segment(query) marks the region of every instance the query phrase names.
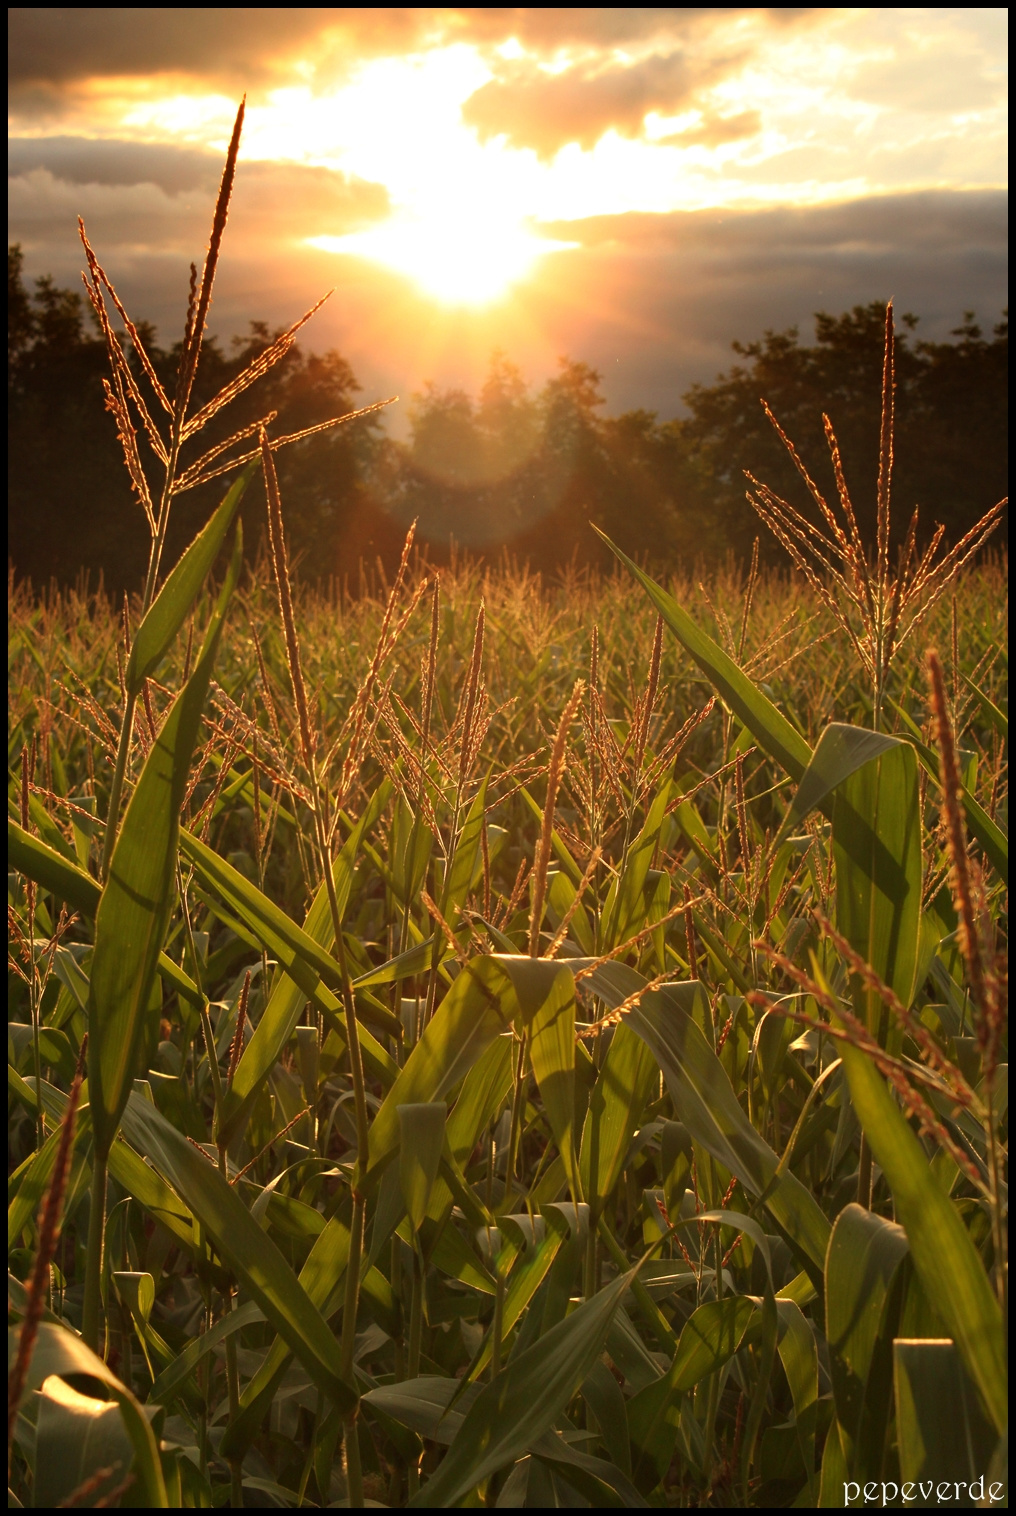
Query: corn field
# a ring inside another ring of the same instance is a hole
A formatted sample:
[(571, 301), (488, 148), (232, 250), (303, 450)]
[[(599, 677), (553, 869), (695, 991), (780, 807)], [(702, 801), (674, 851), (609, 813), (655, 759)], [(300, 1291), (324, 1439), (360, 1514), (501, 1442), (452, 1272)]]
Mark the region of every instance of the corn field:
[[(917, 530), (891, 538), (892, 316), (888, 313), (877, 543), (861, 543), (831, 426), (836, 507), (813, 486), (810, 516), (750, 480), (760, 523), (787, 547), (789, 568), (659, 583), (617, 549), (617, 575), (547, 587), (521, 570), (431, 572), (410, 541), (393, 582), (361, 569), (359, 593), (310, 594), (291, 584), (270, 424), (184, 466), (180, 455), (211, 409), (188, 415), (242, 122), (240, 110), (203, 272), (193, 282), (176, 395), (165, 395), (87, 238), (88, 288), (111, 350), (109, 402), (152, 539), (148, 581), (122, 608), (87, 592), (9, 595), (9, 1479), (12, 1503), (27, 1506), (830, 1506), (905, 1503), (1006, 1503), (1007, 689), (1005, 563), (982, 554), (996, 511), (950, 551)], [(214, 516), (167, 574), (161, 552), (174, 493), (230, 467), (237, 473)], [(245, 571), (236, 512), (261, 475), (269, 550)]]

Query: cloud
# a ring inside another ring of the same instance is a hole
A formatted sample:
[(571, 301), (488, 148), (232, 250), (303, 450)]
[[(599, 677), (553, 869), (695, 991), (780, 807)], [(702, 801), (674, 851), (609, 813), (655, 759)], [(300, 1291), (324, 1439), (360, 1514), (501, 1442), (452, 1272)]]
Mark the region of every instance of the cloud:
[[(81, 257), (76, 236), (76, 216), (83, 215), (92, 240), (111, 273), (125, 267), (135, 298), (144, 301), (146, 281), (162, 287), (167, 269), (184, 269), (192, 258), (200, 262), (221, 170), (221, 154), (191, 148), (67, 138), (13, 139), (9, 144), (9, 237), (23, 244), (31, 272), (51, 272), (63, 283), (75, 281)], [(227, 258), (247, 270), (237, 293), (257, 316), (259, 299), (252, 288), (270, 279), (272, 265), (280, 271), (305, 236), (344, 235), (383, 220), (391, 211), (385, 188), (327, 168), (257, 161), (239, 164), (226, 235)], [(277, 273), (279, 287), (289, 287), (287, 278)]]
[(612, 407), (650, 406), (666, 417), (681, 411), (681, 394), (696, 380), (708, 381), (732, 362), (731, 339), (754, 340), (765, 330), (799, 326), (803, 340), (810, 340), (815, 311), (842, 312), (857, 304), (894, 297), (898, 312), (913, 311), (921, 318), (917, 336), (942, 340), (970, 307), (990, 326), (1007, 303), (1007, 195), (1002, 192), (928, 192), (875, 197), (819, 207), (598, 217), (565, 225), (581, 249), (550, 260), (540, 299), (573, 306), (576, 340), (567, 349), (603, 370)]
[[(666, 417), (680, 412), (682, 392), (731, 365), (730, 341), (797, 324), (808, 339), (814, 313), (888, 297), (922, 317), (917, 334), (941, 339), (970, 307), (989, 325), (1006, 302), (1007, 229), (1005, 193), (975, 191), (892, 194), (813, 207), (612, 215), (538, 226), (540, 233), (580, 245), (547, 257), (506, 303), (479, 311), (442, 311), (403, 278), (355, 258), (338, 258), (305, 245), (304, 237), (342, 234), (383, 219), (389, 210), (384, 188), (321, 168), (241, 160), (212, 315), (212, 329), (227, 339), (256, 317), (276, 326), (291, 321), (329, 286), (339, 289), (306, 334), (305, 345), (320, 352), (334, 345), (350, 360), (368, 398), (417, 390), (428, 379), (477, 391), (492, 349), (501, 347), (537, 383), (548, 377), (563, 352), (600, 369), (611, 411), (646, 406)], [(187, 264), (203, 254), (222, 156), (189, 148), (55, 138), (12, 142), (10, 239), (23, 242), (28, 277), (50, 272), (61, 286), (76, 286), (81, 260), (74, 219), (83, 213), (99, 255), (135, 317), (154, 321), (166, 343), (178, 335), (186, 302)]]
[(361, 49), (379, 46), (398, 49), (416, 40), (420, 29), (419, 13), (404, 9), (282, 8), (60, 8), (12, 8), (9, 12), (9, 79), (14, 85), (52, 84), (89, 78), (184, 73), (211, 78), (265, 82), (322, 32), (338, 32)]
[(195, 148), (112, 140), (97, 141), (79, 137), (11, 138), (8, 144), (8, 178), (15, 178), (40, 170), (48, 171), (54, 178), (75, 185), (93, 184), (127, 186), (145, 184), (155, 184), (170, 195), (201, 188), (214, 196), (222, 170), (222, 155)]
[(176, 76), (187, 86), (258, 96), (273, 88), (305, 81), (308, 63), (312, 75), (327, 74), (330, 84), (345, 76), (357, 62), (372, 55), (404, 52), (421, 43), (433, 13), (409, 8), (86, 8), (16, 7), (8, 11), (10, 109), (21, 122), (54, 121), (87, 102), (88, 81)]
[(716, 80), (732, 61), (693, 60), (683, 49), (664, 54), (654, 54), (634, 64), (577, 65), (553, 76), (524, 65), (506, 78), (496, 79), (477, 90), (463, 105), (463, 120), (476, 127), (482, 139), (503, 134), (513, 145), (534, 148), (541, 157), (552, 157), (560, 147), (573, 142), (591, 149), (610, 127), (625, 136), (639, 136), (646, 115), (651, 111), (673, 116), (691, 102), (698, 90)]
[[(640, 137), (648, 112), (673, 116), (695, 102), (700, 93), (739, 70), (776, 26), (787, 29), (818, 14), (811, 8), (716, 8), (636, 9), (589, 8), (501, 13), (518, 17), (514, 35), (532, 50), (526, 59), (494, 61), (496, 76), (466, 100), (462, 119), (476, 128), (482, 140), (502, 135), (515, 146), (532, 148), (545, 159), (570, 142), (591, 149), (610, 129), (625, 137)], [(718, 118), (711, 128), (685, 137), (681, 145), (712, 145), (746, 136), (747, 112), (731, 133)], [(559, 59), (564, 49), (566, 68), (550, 70), (544, 65)], [(733, 22), (751, 23), (731, 28)]]
[[(437, 7), (280, 8), (186, 8), (17, 7), (9, 9), (9, 81), (11, 110), (20, 121), (57, 121), (76, 105), (86, 104), (88, 81), (176, 76), (185, 86), (262, 96), (270, 89), (299, 82), (331, 88), (367, 57), (398, 55), (459, 41), (491, 51), (512, 37), (543, 58), (573, 49), (608, 61), (611, 49), (654, 47), (669, 56), (680, 39), (708, 34), (734, 17), (755, 15), (774, 25), (788, 25), (813, 12), (806, 8), (713, 7), (491, 8)], [(598, 86), (610, 95), (611, 83)]]
[(684, 147), (697, 146), (714, 147), (735, 141), (743, 141), (758, 134), (762, 129), (762, 114), (755, 109), (728, 116), (704, 116), (698, 122), (681, 132), (659, 138), (653, 138), (655, 145)]

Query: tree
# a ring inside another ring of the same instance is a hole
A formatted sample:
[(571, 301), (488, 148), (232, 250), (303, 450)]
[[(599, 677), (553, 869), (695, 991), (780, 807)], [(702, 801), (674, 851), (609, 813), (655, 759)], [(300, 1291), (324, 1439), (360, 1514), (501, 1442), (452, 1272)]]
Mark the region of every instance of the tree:
[[(759, 342), (731, 345), (746, 362), (735, 366), (712, 385), (695, 385), (684, 397), (692, 415), (680, 429), (705, 490), (709, 487), (732, 542), (756, 530), (755, 517), (745, 502), (745, 469), (799, 505), (807, 495), (786, 449), (761, 409), (764, 398), (822, 490), (833, 494), (835, 485), (822, 425), (823, 411), (830, 417), (842, 450), (847, 478), (863, 533), (873, 540), (879, 451), (880, 397), (885, 307), (878, 301), (836, 317), (820, 311), (815, 318), (815, 346), (802, 347), (796, 327), (781, 333), (767, 331)], [(1007, 491), (1007, 321), (998, 324), (989, 342), (968, 312), (953, 344), (913, 342), (917, 318), (906, 314), (896, 340), (896, 427), (894, 485), (896, 531), (905, 532), (914, 503), (921, 506), (922, 534), (926, 540), (936, 520), (945, 523), (949, 540), (955, 540)]]

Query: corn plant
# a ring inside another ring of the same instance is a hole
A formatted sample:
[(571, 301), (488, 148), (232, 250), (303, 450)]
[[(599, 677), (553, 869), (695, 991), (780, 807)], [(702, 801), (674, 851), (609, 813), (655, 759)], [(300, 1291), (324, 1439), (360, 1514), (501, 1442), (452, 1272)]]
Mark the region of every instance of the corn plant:
[[(895, 580), (888, 570), (890, 409), (883, 430), (880, 538), (873, 552), (818, 503), (841, 560), (803, 558), (809, 518), (753, 485), (811, 588), (757, 568), (662, 586), (618, 551), (619, 577), (546, 587), (520, 572), (462, 564), (438, 577), (408, 542), (394, 580), (313, 596), (291, 580), (269, 418), (227, 454), (181, 466), (188, 402), (237, 158), (240, 112), (201, 282), (194, 273), (179, 387), (157, 447), (141, 395), (142, 346), (89, 248), (90, 290), (124, 321), (136, 363), (107, 319), (113, 411), (135, 479), (137, 421), (165, 475), (159, 491), (136, 481), (153, 530), (148, 582), (125, 612), (100, 597), (10, 595), (9, 875), (9, 1482), (21, 1505), (832, 1506), (862, 1502), (865, 1485), (1002, 1489), (1005, 1465), (1007, 700), (1002, 563), (971, 556), (995, 517), (936, 567), (910, 532)], [(166, 512), (186, 481), (231, 466), (240, 472), (217, 511), (166, 578), (160, 576)], [(245, 571), (232, 521), (256, 471), (265, 479), (267, 557)], [(916, 651), (918, 624), (944, 653)]]

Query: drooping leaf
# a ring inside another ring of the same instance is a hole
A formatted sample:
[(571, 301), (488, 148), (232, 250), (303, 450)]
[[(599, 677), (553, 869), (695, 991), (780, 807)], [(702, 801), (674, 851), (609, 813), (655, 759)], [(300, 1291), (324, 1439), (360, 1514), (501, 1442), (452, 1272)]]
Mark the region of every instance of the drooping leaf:
[[(143, 1410), (131, 1391), (114, 1375), (104, 1362), (89, 1350), (77, 1335), (58, 1325), (44, 1321), (40, 1324), (23, 1387), (23, 1396), (40, 1387), (52, 1375), (64, 1378), (85, 1375), (102, 1382), (110, 1392), (119, 1409), (134, 1456), (133, 1472), (137, 1482), (132, 1491), (134, 1504), (151, 1508), (167, 1508), (168, 1500), (155, 1435)], [(17, 1350), (20, 1328), (8, 1328), (8, 1359), (10, 1367)]]
[(623, 862), (623, 872), (612, 883), (604, 910), (601, 938), (602, 949), (608, 950), (626, 941), (645, 925), (645, 907), (644, 892), (650, 867), (658, 846), (659, 838), (671, 792), (671, 787), (669, 781), (662, 784), (653, 798), (643, 827), (630, 846)]
[(343, 1412), (356, 1404), (356, 1394), (341, 1378), (338, 1346), (318, 1309), (276, 1247), (209, 1159), (172, 1127), (152, 1105), (135, 1095), (129, 1101), (123, 1117), (124, 1133), (130, 1144), (145, 1155), (171, 1186), (181, 1194), (213, 1242), (219, 1254), (317, 1384)]
[(910, 1482), (917, 1486), (948, 1481), (950, 1490), (959, 1498), (957, 1490), (965, 1485), (970, 1492), (970, 1504), (980, 1503), (973, 1490), (979, 1479), (982, 1492), (996, 1442), (995, 1430), (986, 1420), (955, 1344), (950, 1340), (895, 1339), (893, 1346), (896, 1421), (901, 1483)]
[[(8, 845), (9, 861), (16, 869), (89, 919), (94, 919), (98, 909), (102, 891), (98, 883), (86, 872), (66, 859), (39, 839), (24, 831), (14, 819), (8, 818)], [(200, 1005), (201, 999), (197, 987), (189, 976), (161, 951), (157, 963), (157, 971), (168, 988), (177, 992), (192, 1005)]]
[(633, 1474), (640, 1488), (652, 1490), (669, 1467), (680, 1418), (681, 1394), (692, 1388), (702, 1379), (727, 1363), (737, 1350), (756, 1309), (755, 1302), (743, 1296), (728, 1296), (722, 1300), (712, 1301), (697, 1307), (683, 1328), (672, 1364), (667, 1372), (633, 1396), (628, 1406), (629, 1433), (636, 1455), (633, 1461)]
[[(648, 1045), (663, 1073), (682, 1122), (709, 1153), (739, 1179), (749, 1193), (760, 1198), (805, 1262), (818, 1273), (823, 1267), (829, 1232), (829, 1222), (808, 1189), (789, 1171), (778, 1175), (779, 1158), (748, 1120), (737, 1099), (727, 1074), (695, 1020), (695, 1002), (705, 994), (698, 980), (646, 991), (626, 1016), (627, 1025)], [(586, 981), (609, 1006), (619, 1005), (647, 984), (633, 969), (613, 963), (596, 968)], [(584, 965), (582, 960), (571, 961), (576, 970)]]
[[(259, 1091), (292, 1036), (308, 998), (301, 983), (284, 973), (275, 986), (254, 1032), (242, 1053), (229, 1089), (224, 1094), (217, 1138), (228, 1145), (243, 1127)], [(364, 837), (376, 822), (391, 792), (390, 782), (385, 780), (377, 789), (333, 864), (333, 881), (340, 918), (347, 905), (358, 852)], [(304, 933), (328, 953), (334, 945), (334, 932), (326, 884), (322, 883), (307, 914), (303, 928)], [(335, 1014), (339, 1002), (332, 997)]]
[(623, 1275), (546, 1333), (535, 1346), (511, 1360), (491, 1384), (485, 1386), (465, 1415), (459, 1431), (437, 1471), (409, 1503), (413, 1507), (439, 1508), (454, 1505), (487, 1475), (514, 1462), (548, 1431), (598, 1360), (611, 1319), (632, 1276)]
[[(305, 1000), (310, 1000), (328, 1015), (335, 1016), (340, 1008), (334, 990), (341, 992), (342, 980), (340, 965), (318, 942), (235, 868), (185, 828), (180, 834), (180, 850), (206, 885), (217, 892), (236, 912), (258, 941), (276, 957), (287, 974), (299, 988)], [(388, 1033), (401, 1034), (401, 1024), (382, 1007), (372, 1006), (365, 1012), (368, 1018)]]
[(873, 730), (840, 723), (830, 723), (822, 732), (799, 783), (776, 842), (814, 810), (819, 807), (836, 788), (860, 768), (897, 744), (899, 739)]
[(657, 1075), (657, 1066), (651, 1050), (638, 1035), (622, 1022), (615, 1029), (590, 1099), (582, 1134), (580, 1161), (583, 1193), (597, 1215), (620, 1178), (632, 1139), (640, 1121)]
[(510, 978), (496, 958), (478, 957), (464, 966), (436, 1011), (372, 1122), (370, 1136), (370, 1173), (376, 1180), (399, 1147), (399, 1105), (439, 1101), (452, 1092), (498, 1036), (508, 1031), (519, 1009)]
[[(567, 1174), (572, 1197), (576, 1201), (583, 1199), (576, 1150), (575, 1130), (575, 989), (573, 976), (566, 969), (552, 962), (536, 960), (540, 965), (544, 983), (542, 1000), (531, 1017), (529, 1049), (532, 1067), (555, 1140)], [(514, 983), (519, 971), (510, 958), (501, 959)], [(534, 971), (527, 968), (526, 973), (532, 978)]]
[[(921, 811), (916, 758), (909, 743), (897, 741), (841, 781), (833, 793), (833, 845), (836, 873), (836, 926), (843, 936), (906, 1006), (913, 994), (920, 939), (922, 887)], [(887, 1014), (880, 998), (859, 978), (854, 985), (855, 1010), (884, 1046), (888, 1037), (900, 1038), (902, 1029), (882, 1024)]]
[(852, 1203), (838, 1215), (830, 1239), (825, 1278), (826, 1328), (837, 1423), (848, 1477), (878, 1477), (887, 1418), (891, 1404), (891, 1371), (888, 1362), (875, 1362), (886, 1302), (909, 1248), (904, 1229)]

